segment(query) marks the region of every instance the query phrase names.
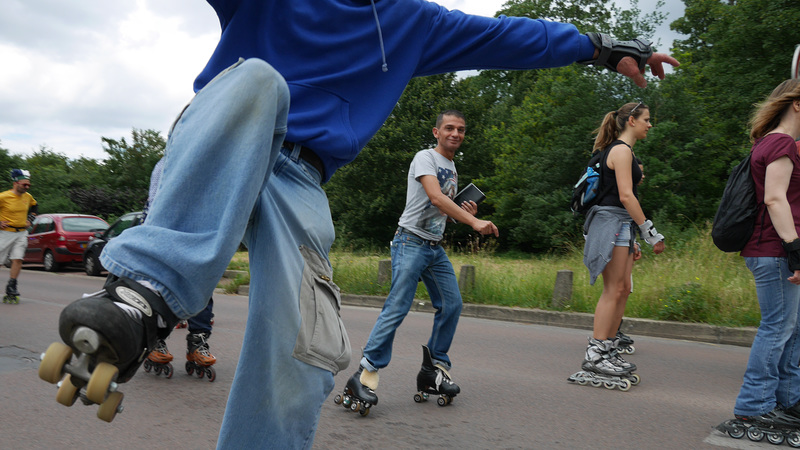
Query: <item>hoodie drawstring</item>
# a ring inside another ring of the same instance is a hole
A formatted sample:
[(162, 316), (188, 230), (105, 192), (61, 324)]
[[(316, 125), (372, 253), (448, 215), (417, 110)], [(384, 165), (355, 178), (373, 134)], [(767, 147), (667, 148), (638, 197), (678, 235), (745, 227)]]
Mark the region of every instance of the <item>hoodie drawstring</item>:
[(388, 66), (386, 60), (386, 56), (385, 52), (384, 45), (381, 28), (374, 0), (370, 0), (372, 7), (377, 27), (380, 46), (382, 57), (382, 72), (388, 72)]

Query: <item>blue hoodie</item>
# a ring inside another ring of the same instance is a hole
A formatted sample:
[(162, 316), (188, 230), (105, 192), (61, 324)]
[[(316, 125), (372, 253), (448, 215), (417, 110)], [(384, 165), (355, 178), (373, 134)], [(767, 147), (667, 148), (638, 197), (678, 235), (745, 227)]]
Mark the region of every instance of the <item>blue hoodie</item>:
[[(353, 160), (388, 117), (411, 78), (469, 69), (531, 69), (562, 66), (592, 58), (594, 47), (585, 35), (581, 35), (573, 25), (514, 17), (491, 18), (469, 15), (422, 0), (376, 0), (374, 4), (380, 24), (379, 29), (370, 0), (207, 0), (217, 12), (222, 30), (221, 38), (207, 65), (194, 82), (195, 91), (199, 91), (217, 74), (241, 58), (258, 58), (267, 62), (283, 75), (288, 84), (291, 96), (287, 140), (299, 143), (314, 150), (325, 163), (327, 180), (337, 169)], [(382, 71), (381, 43), (385, 45), (385, 56), (389, 71)]]

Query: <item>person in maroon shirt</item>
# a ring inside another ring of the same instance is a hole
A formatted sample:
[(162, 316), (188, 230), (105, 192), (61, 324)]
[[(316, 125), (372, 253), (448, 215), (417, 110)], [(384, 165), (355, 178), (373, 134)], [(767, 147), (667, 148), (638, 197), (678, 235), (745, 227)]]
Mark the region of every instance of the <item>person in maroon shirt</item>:
[(751, 170), (755, 185), (759, 208), (753, 234), (741, 253), (749, 270), (753, 273), (761, 314), (761, 322), (751, 348), (750, 356), (741, 388), (734, 407), (735, 419), (722, 424), (733, 437), (741, 437), (746, 431), (749, 439), (758, 440), (766, 433), (771, 442), (788, 437), (793, 441), (800, 440), (800, 370), (798, 363), (800, 352), (800, 242), (797, 235), (800, 228), (800, 155), (795, 141), (800, 137), (800, 80), (787, 80), (778, 86), (765, 101), (759, 104), (750, 121), (752, 146)]

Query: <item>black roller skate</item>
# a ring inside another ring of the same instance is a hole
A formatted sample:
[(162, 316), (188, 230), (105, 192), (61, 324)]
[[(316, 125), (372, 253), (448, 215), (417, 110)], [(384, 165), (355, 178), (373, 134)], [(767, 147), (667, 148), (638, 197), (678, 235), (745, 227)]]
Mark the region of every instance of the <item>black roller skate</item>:
[(7, 285), (6, 289), (6, 293), (3, 299), (3, 303), (14, 304), (18, 304), (20, 299), (20, 295), (17, 289), (17, 279), (13, 278), (10, 278)]
[(370, 413), (370, 408), (378, 403), (378, 398), (374, 391), (377, 389), (379, 377), (377, 371), (371, 372), (359, 366), (359, 368), (349, 379), (342, 393), (335, 396), (334, 403), (354, 412), (358, 411), (361, 416), (366, 416)]
[(447, 369), (441, 365), (434, 365), (432, 359), (429, 348), (423, 344), (423, 360), (420, 371), (417, 376), (417, 387), (418, 393), (414, 395), (415, 402), (419, 403), (425, 401), (429, 398), (429, 394), (440, 395), (436, 402), (440, 406), (445, 406), (451, 403), (453, 399), (460, 391), (460, 387), (453, 382)]
[(634, 369), (626, 369), (620, 365), (619, 360), (624, 361), (617, 355), (612, 355), (613, 342), (609, 340), (602, 341), (589, 337), (589, 344), (586, 349), (585, 358), (582, 364), (582, 370), (568, 377), (568, 381), (582, 385), (589, 384), (594, 387), (604, 386), (608, 389), (618, 388), (622, 391), (628, 391), (631, 386), (639, 384), (640, 380), (639, 375), (632, 373), (636, 366), (629, 363)]
[(187, 351), (185, 369), (188, 375), (196, 374), (199, 379), (206, 375), (210, 383), (214, 381), (216, 377), (215, 369), (212, 366), (216, 363), (216, 359), (210, 352), (207, 340), (210, 336), (210, 332), (201, 332), (187, 335)]
[[(165, 339), (178, 320), (160, 296), (134, 280), (109, 276), (103, 290), (75, 301), (62, 310), (59, 321), (59, 333), (64, 343), (52, 343), (43, 356), (39, 369), (39, 378), (54, 384), (61, 381), (56, 401), (70, 407), (79, 396), (85, 404), (99, 403), (98, 417), (110, 423), (121, 409), (122, 393), (118, 391), (118, 384), (129, 381), (154, 347), (158, 338)], [(79, 355), (71, 362), (73, 354)]]
[(726, 421), (714, 427), (718, 430), (736, 439), (740, 439), (746, 435), (752, 441), (758, 442), (766, 438), (771, 444), (779, 445), (786, 441), (791, 447), (800, 448), (800, 420), (777, 408), (766, 414), (758, 416), (746, 416), (736, 415), (734, 419)]
[(634, 341), (632, 338), (623, 332), (621, 330), (622, 320), (620, 323), (620, 327), (617, 332), (615, 337), (619, 340), (618, 345), (618, 349), (620, 353), (632, 354), (635, 352)]
[(173, 356), (168, 349), (166, 343), (163, 339), (158, 339), (156, 344), (144, 362), (143, 365), (144, 370), (149, 373), (152, 369), (156, 375), (160, 375), (163, 372), (167, 379), (171, 378), (174, 372), (171, 362), (173, 360)]

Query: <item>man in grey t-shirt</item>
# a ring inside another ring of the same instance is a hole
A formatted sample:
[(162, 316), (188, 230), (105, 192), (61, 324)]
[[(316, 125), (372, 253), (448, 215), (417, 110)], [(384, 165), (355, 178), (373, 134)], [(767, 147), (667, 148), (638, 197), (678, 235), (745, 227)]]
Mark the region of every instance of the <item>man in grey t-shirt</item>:
[(350, 396), (349, 401), (365, 414), (370, 406), (377, 403), (378, 370), (387, 366), (390, 362), (393, 340), (397, 328), (409, 312), (419, 280), (423, 281), (429, 293), (432, 305), (436, 310), (433, 329), (427, 346), (423, 346), (423, 365), (417, 378), (418, 402), (430, 394), (440, 394), (439, 405), (446, 405), (461, 390), (449, 377), (451, 365), (448, 353), (462, 308), (462, 301), (452, 264), (440, 244), (448, 217), (469, 225), (481, 234), (500, 236), (497, 227), (491, 222), (475, 218), (478, 205), (470, 201), (457, 206), (452, 200), (457, 192), (457, 173), (453, 159), (465, 136), (465, 119), (461, 112), (449, 109), (438, 116), (433, 133), (439, 144), (434, 149), (421, 151), (416, 154), (409, 169), (406, 205), (392, 243), (392, 282), (390, 292), (365, 347), (359, 368), (346, 384), (345, 393)]

